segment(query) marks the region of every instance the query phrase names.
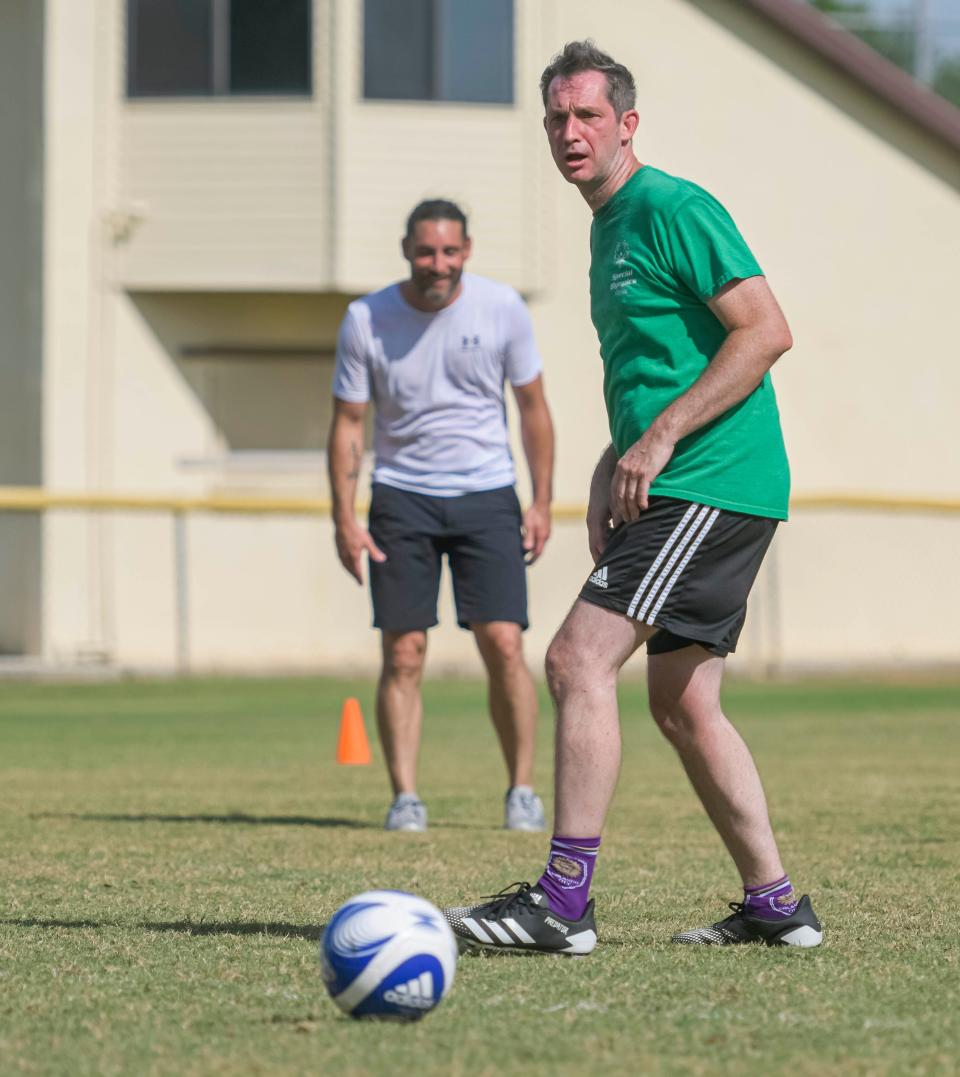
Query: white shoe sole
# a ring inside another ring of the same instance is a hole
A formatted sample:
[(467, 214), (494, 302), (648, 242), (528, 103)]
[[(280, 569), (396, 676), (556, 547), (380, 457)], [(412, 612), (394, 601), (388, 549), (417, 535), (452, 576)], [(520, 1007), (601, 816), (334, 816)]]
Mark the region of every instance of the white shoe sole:
[(782, 945), (810, 948), (818, 946), (822, 941), (823, 935), (822, 931), (818, 931), (809, 925), (802, 925), (784, 934), (776, 940), (777, 944)]
[(461, 952), (473, 950), (494, 951), (513, 954), (541, 954), (545, 956), (584, 957), (593, 951), (597, 942), (597, 933), (589, 929), (568, 938), (568, 948), (560, 950), (547, 950), (528, 945), (499, 945), (457, 935), (458, 948)]

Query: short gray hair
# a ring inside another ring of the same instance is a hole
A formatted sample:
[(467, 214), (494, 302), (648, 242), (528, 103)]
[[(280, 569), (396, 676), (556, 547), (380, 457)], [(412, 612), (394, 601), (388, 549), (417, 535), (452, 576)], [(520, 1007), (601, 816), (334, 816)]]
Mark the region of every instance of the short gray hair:
[(634, 108), (636, 97), (635, 81), (631, 73), (624, 65), (618, 63), (608, 54), (603, 51), (590, 39), (568, 42), (560, 53), (555, 55), (543, 72), (540, 81), (540, 86), (543, 102), (546, 109), (550, 83), (557, 77), (567, 78), (581, 72), (595, 70), (604, 74), (607, 82), (607, 95), (618, 119), (626, 111)]

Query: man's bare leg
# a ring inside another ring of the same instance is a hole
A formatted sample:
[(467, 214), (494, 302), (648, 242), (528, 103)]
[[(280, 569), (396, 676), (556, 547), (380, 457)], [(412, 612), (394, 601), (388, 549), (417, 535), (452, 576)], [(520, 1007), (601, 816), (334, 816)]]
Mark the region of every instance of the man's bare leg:
[(743, 739), (721, 711), (720, 690), (725, 661), (696, 645), (648, 658), (648, 687), (651, 712), (659, 727), (676, 750), (692, 784), (737, 867), (745, 886), (760, 886), (785, 875), (769, 819), (765, 795), (754, 760)]
[(578, 599), (549, 647), (546, 660), (547, 681), (557, 709), (555, 789), (555, 833), (563, 835), (600, 835), (619, 775), (621, 752), (620, 727), (616, 688), (619, 669), (654, 630), (622, 615)]
[(382, 632), (382, 665), (377, 694), (377, 720), (380, 739), (394, 795), (416, 792), (416, 770), (422, 723), (421, 683), (427, 644), (425, 631), (415, 630), (404, 632)]
[(508, 772), (510, 786), (532, 786), (535, 739), (538, 708), (535, 685), (523, 656), (521, 627), (516, 623), (499, 621), (470, 624), (488, 674), (490, 715), (502, 749)]

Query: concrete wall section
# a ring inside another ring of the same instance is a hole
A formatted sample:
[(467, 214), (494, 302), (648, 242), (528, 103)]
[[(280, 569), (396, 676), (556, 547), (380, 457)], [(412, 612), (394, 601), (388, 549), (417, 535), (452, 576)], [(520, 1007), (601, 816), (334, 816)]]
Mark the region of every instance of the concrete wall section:
[[(325, 495), (326, 481), (323, 451), (331, 410), (332, 355), (338, 327), (349, 297), (276, 294), (137, 293), (116, 295), (112, 305), (117, 361), (113, 381), (114, 483), (116, 490), (157, 493), (237, 493)], [(187, 522), (190, 654), (195, 662), (235, 668), (308, 665), (318, 660), (318, 639), (324, 632), (325, 580), (334, 574), (330, 543), (317, 540), (318, 524), (298, 520), (195, 517)], [(175, 661), (177, 642), (174, 526), (169, 516), (120, 515), (113, 521), (115, 554), (106, 591), (113, 606), (118, 659), (149, 667), (169, 667)]]
[[(194, 668), (245, 671), (316, 668), (342, 672), (374, 669), (380, 657), (367, 589), (358, 587), (335, 560), (331, 523), (309, 519), (193, 517), (187, 522), (186, 635), (178, 636), (174, 532), (170, 517), (138, 514), (118, 517), (115, 619), (123, 663), (149, 669), (171, 669), (184, 643)], [(736, 655), (729, 658), (730, 672), (758, 677), (772, 670), (910, 669), (955, 664), (957, 640), (949, 618), (960, 600), (960, 582), (945, 570), (936, 589), (926, 588), (903, 563), (920, 548), (936, 565), (949, 566), (960, 535), (960, 520), (881, 514), (859, 515), (805, 511), (780, 529), (751, 596), (749, 614)], [(544, 652), (590, 571), (583, 527), (577, 523), (559, 524), (542, 559), (528, 574), (531, 626), (524, 640), (532, 669), (541, 673)], [(428, 665), (431, 673), (481, 671), (471, 635), (457, 628), (449, 576), (444, 571), (439, 604), (440, 626), (430, 633)], [(642, 653), (630, 665), (634, 672), (642, 670)]]
[(960, 575), (955, 571), (956, 551), (960, 546), (960, 518), (884, 513), (858, 514), (804, 511), (779, 530), (775, 546), (779, 592), (781, 641), (767, 639), (766, 645), (779, 667), (840, 669), (850, 666), (888, 670), (910, 667), (957, 665), (960, 649), (960, 634), (955, 615), (960, 601)]
[[(42, 485), (42, 403), (43, 141), (44, 5), (26, 0), (11, 0), (0, 6), (0, 141), (4, 161), (0, 173), (0, 394), (0, 484)], [(40, 648), (41, 522), (38, 518), (0, 513), (0, 654), (38, 653)]]

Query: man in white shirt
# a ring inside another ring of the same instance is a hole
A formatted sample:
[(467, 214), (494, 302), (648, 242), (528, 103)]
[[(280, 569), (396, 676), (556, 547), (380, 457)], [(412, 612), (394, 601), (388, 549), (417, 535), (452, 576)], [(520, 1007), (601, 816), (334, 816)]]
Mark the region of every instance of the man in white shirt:
[[(333, 390), (335, 410), (327, 446), (338, 554), (343, 566), (362, 584), (362, 554), (368, 552), (375, 627), (381, 629), (383, 662), (377, 693), (377, 722), (394, 795), (386, 820), (387, 830), (425, 830), (427, 811), (416, 792), (416, 767), (422, 721), (421, 685), (428, 629), (437, 624), (436, 609), (442, 557), (448, 556), (459, 625), (472, 631), (489, 677), (489, 707), (509, 773), (504, 822), (508, 829), (541, 830), (545, 824), (542, 804), (531, 787), (537, 706), (535, 688), (523, 656), (522, 632), (527, 626), (525, 568), (539, 557), (549, 536), (554, 433), (542, 386), (542, 367), (525, 304), (511, 287), (462, 271), (472, 249), (465, 215), (453, 202), (434, 200), (421, 203), (411, 212), (401, 249), (410, 267), (409, 278), (351, 303), (340, 328)], [(532, 479), (533, 503), (521, 515), (505, 416), (504, 383), (509, 380), (518, 404), (522, 441)], [(374, 470), (368, 530), (355, 517), (355, 497), (363, 445), (364, 415), (371, 399), (375, 407)]]

